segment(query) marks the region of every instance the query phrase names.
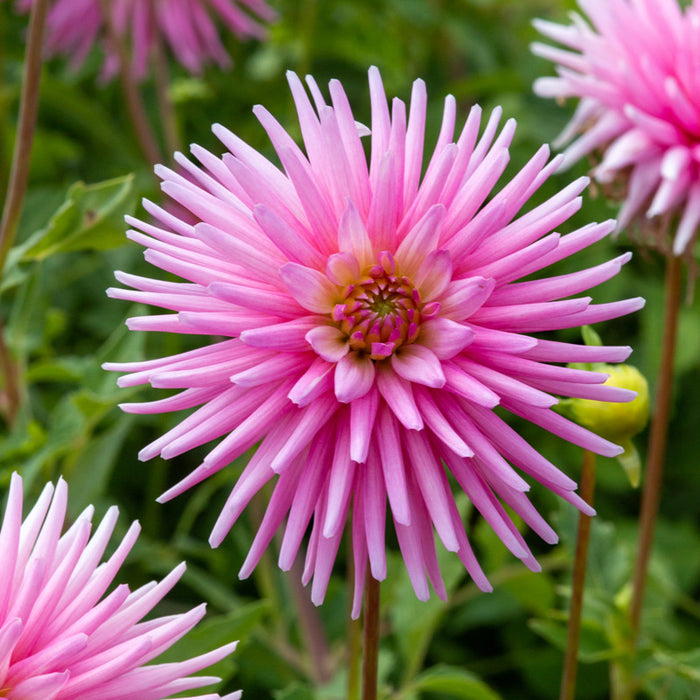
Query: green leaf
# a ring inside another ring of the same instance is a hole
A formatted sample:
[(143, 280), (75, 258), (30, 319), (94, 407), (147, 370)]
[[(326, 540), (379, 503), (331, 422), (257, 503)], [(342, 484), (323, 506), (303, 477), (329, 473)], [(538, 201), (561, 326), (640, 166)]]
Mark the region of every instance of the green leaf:
[(493, 690), (477, 676), (463, 669), (444, 666), (438, 666), (432, 668), (416, 677), (411, 686), (411, 690), (437, 692), (466, 700), (499, 700), (501, 696)]
[(528, 610), (539, 615), (545, 614), (554, 604), (556, 595), (552, 581), (548, 577), (524, 569), (521, 574), (508, 580), (502, 584), (502, 588), (515, 598)]
[(7, 268), (10, 269), (19, 262), (39, 261), (57, 253), (84, 250), (103, 250), (121, 245), (124, 241), (124, 216), (133, 211), (135, 204), (133, 174), (91, 185), (79, 181), (69, 188), (66, 200), (53, 215), (46, 226), (35, 233), (24, 243), (14, 249), (8, 257)]
[(297, 683), (295, 683), (282, 690), (274, 692), (274, 696), (275, 700), (314, 700), (314, 696), (311, 690), (308, 686)]

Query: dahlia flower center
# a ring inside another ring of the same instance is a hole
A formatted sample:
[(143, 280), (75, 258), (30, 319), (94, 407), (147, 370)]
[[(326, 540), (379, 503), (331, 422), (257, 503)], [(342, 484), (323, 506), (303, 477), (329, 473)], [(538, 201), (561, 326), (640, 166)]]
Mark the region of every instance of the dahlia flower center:
[(369, 354), (372, 360), (381, 360), (387, 358), (401, 346), (413, 343), (418, 338), (421, 321), (435, 315), (439, 309), (439, 303), (423, 304), (418, 290), (409, 278), (400, 274), (395, 260), (391, 254), (385, 252), (379, 255), (379, 262), (364, 269), (355, 281), (347, 285), (342, 289), (340, 302), (335, 305), (332, 314), (333, 321), (344, 336), (351, 350)]

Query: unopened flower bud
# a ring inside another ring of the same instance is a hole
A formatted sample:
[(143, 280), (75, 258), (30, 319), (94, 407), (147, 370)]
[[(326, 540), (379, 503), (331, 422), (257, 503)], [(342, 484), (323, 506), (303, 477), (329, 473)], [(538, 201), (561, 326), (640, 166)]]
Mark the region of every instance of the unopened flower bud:
[(620, 365), (596, 365), (595, 369), (609, 374), (606, 385), (628, 389), (637, 392), (636, 398), (626, 403), (615, 403), (584, 399), (572, 399), (568, 404), (569, 415), (580, 424), (605, 438), (621, 445), (626, 450), (618, 458), (633, 486), (638, 486), (640, 473), (640, 460), (631, 438), (643, 430), (648, 422), (649, 412), (649, 395), (647, 381), (637, 368), (621, 363)]
[(621, 442), (632, 437), (642, 431), (648, 422), (649, 412), (649, 397), (647, 381), (638, 369), (628, 364), (597, 366), (596, 369), (610, 375), (604, 384), (638, 392), (636, 398), (628, 403), (615, 403), (584, 399), (576, 399), (571, 402), (572, 415), (577, 422), (609, 440)]

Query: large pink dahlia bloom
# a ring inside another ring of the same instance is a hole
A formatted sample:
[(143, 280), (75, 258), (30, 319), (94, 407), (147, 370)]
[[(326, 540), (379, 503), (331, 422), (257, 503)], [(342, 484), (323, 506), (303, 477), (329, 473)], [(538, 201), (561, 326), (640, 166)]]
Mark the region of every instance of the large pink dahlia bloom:
[[(229, 655), (235, 649), (236, 642), (183, 662), (146, 665), (184, 636), (204, 615), (204, 604), (186, 613), (141, 621), (179, 580), (186, 567), (182, 563), (159, 583), (152, 582), (132, 592), (125, 583), (104, 595), (139, 534), (138, 522), (133, 523), (113, 555), (100, 564), (119, 515), (115, 506), (109, 509), (91, 538), (93, 507), (87, 508), (61, 536), (67, 505), (67, 484), (61, 479), (55, 487), (48, 483), (31, 511), (22, 522), (23, 498), (21, 477), (13, 475), (0, 535), (0, 700), (159, 700), (181, 692), (218, 682), (218, 677), (190, 676)], [(202, 700), (239, 700), (240, 692), (224, 696), (213, 694), (190, 696)]]
[[(265, 38), (266, 32), (260, 21), (273, 21), (275, 13), (265, 0), (106, 0), (53, 0), (47, 19), (46, 48), (49, 53), (69, 56), (75, 68), (82, 63), (95, 44), (100, 44), (107, 53), (102, 76), (106, 79), (112, 78), (118, 69), (118, 57), (108, 39), (108, 22), (112, 23), (117, 34), (127, 41), (131, 58), (131, 71), (140, 80), (148, 73), (149, 61), (157, 42), (165, 42), (179, 62), (191, 73), (199, 74), (208, 63), (212, 62), (224, 67), (230, 67), (230, 59), (222, 43), (216, 26), (217, 21), (240, 38)], [(17, 5), (20, 10), (28, 10), (35, 0), (19, 0)]]
[(119, 380), (122, 387), (143, 384), (184, 391), (154, 402), (125, 404), (124, 410), (141, 414), (201, 407), (140, 453), (140, 459), (170, 458), (223, 436), (196, 470), (160, 497), (165, 502), (218, 471), (256, 443), (262, 442), (236, 483), (210, 538), (218, 546), (253, 495), (268, 481), (279, 476), (270, 503), (240, 575), (246, 577), (286, 518), (279, 565), (289, 570), (313, 515), (303, 577), (306, 583), (313, 577), (312, 600), (322, 601), (350, 509), (356, 574), (355, 615), (359, 610), (367, 561), (374, 579), (386, 577), (385, 528), (387, 498), (403, 557), (418, 597), (428, 597), (426, 573), (439, 595), (445, 596), (433, 541), (433, 526), (447, 549), (456, 552), (480, 588), (490, 587), (473, 554), (452, 495), (448, 474), (462, 487), (514, 555), (536, 570), (538, 565), (502, 504), (510, 506), (549, 543), (557, 537), (526, 498), (530, 476), (586, 512), (592, 512), (575, 493), (576, 484), (523, 440), (493, 409), (498, 405), (592, 451), (613, 456), (620, 449), (552, 412), (556, 394), (619, 401), (630, 400), (632, 393), (601, 385), (607, 375), (558, 367), (550, 362), (620, 361), (630, 354), (627, 347), (586, 347), (535, 338), (528, 334), (607, 320), (640, 308), (640, 298), (595, 306), (587, 296), (570, 297), (617, 274), (628, 254), (592, 269), (542, 280), (517, 281), (596, 242), (613, 230), (614, 222), (590, 225), (565, 236), (550, 232), (579, 208), (587, 178), (581, 178), (549, 200), (516, 218), (516, 214), (557, 165), (544, 146), (497, 194), (491, 192), (507, 166), (515, 122), (509, 120), (496, 138), (500, 110), (494, 110), (479, 139), (481, 110), (473, 107), (459, 136), (455, 139), (456, 100), (447, 96), (439, 139), (422, 178), (426, 93), (424, 82), (415, 81), (409, 109), (397, 98), (389, 110), (378, 70), (370, 69), (371, 150), (369, 167), (361, 139), (368, 131), (355, 120), (340, 82), (330, 82), (331, 105), (326, 103), (313, 79), (307, 79), (315, 110), (296, 74), (288, 74), (307, 153), (262, 106), (254, 109), (282, 164), (282, 170), (220, 125), (213, 130), (229, 151), (219, 158), (193, 145), (199, 167), (180, 154), (175, 157), (188, 176), (158, 166), (163, 192), (191, 212), (199, 223), (187, 224), (153, 203), (144, 202), (156, 224), (130, 219), (129, 238), (146, 247), (147, 261), (188, 281), (180, 283), (116, 273), (117, 279), (133, 290), (110, 289), (110, 296), (161, 306), (177, 313), (129, 319), (130, 329), (222, 336), (228, 338), (172, 357), (133, 363), (108, 363), (107, 369), (130, 372)]
[(676, 256), (688, 250), (696, 236), (700, 214), (700, 1), (696, 0), (683, 11), (676, 0), (578, 0), (588, 20), (575, 13), (569, 26), (536, 19), (535, 26), (542, 34), (564, 46), (567, 50), (539, 43), (533, 45), (533, 51), (557, 64), (558, 77), (539, 78), (535, 84), (535, 93), (547, 97), (581, 97), (574, 117), (560, 138), (560, 143), (568, 143), (577, 133), (583, 132), (566, 150), (563, 167), (594, 151), (602, 151), (602, 161), (594, 170), (595, 178), (604, 184), (621, 178), (628, 185), (619, 220), (620, 229), (638, 216), (652, 217), (678, 212), (680, 219), (673, 247)]

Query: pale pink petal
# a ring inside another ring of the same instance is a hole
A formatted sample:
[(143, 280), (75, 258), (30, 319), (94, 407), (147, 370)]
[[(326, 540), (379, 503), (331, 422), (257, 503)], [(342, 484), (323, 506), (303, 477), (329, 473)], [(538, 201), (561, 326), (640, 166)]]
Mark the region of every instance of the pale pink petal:
[(340, 285), (348, 285), (357, 280), (360, 275), (360, 267), (358, 261), (352, 253), (336, 253), (328, 258), (326, 269), (326, 274), (328, 278), (333, 284)]
[(422, 345), (410, 345), (398, 352), (393, 354), (391, 358), (391, 365), (394, 371), (405, 380), (436, 388), (444, 386), (445, 380), (440, 361), (436, 354), (428, 348)]
[(423, 300), (430, 301), (438, 297), (448, 287), (452, 273), (452, 264), (451, 257), (448, 251), (444, 250), (434, 250), (425, 257), (416, 275), (415, 282)]
[(289, 292), (304, 308), (310, 311), (321, 314), (330, 312), (335, 304), (338, 291), (336, 286), (323, 274), (314, 269), (290, 262), (280, 268), (279, 273)]
[(351, 352), (339, 360), (336, 366), (334, 377), (335, 385), (335, 397), (342, 403), (349, 403), (366, 395), (371, 389), (374, 383), (375, 373), (375, 364), (368, 356), (355, 352)]
[(443, 317), (438, 317), (421, 324), (420, 344), (431, 350), (440, 360), (447, 360), (462, 352), (472, 341), (475, 336), (473, 329)]
[(350, 455), (354, 461), (362, 464), (366, 461), (374, 429), (380, 399), (378, 390), (372, 389), (362, 397), (351, 402), (351, 417), (350, 421), (351, 429)]
[(316, 353), (319, 356), (328, 362), (337, 362), (346, 355), (347, 355), (350, 349), (345, 335), (336, 327), (322, 325), (313, 328), (307, 332), (305, 338)]
[(387, 368), (381, 368), (377, 373), (377, 388), (397, 419), (409, 430), (421, 430), (423, 426), (423, 420), (412, 393), (410, 382), (406, 381)]

